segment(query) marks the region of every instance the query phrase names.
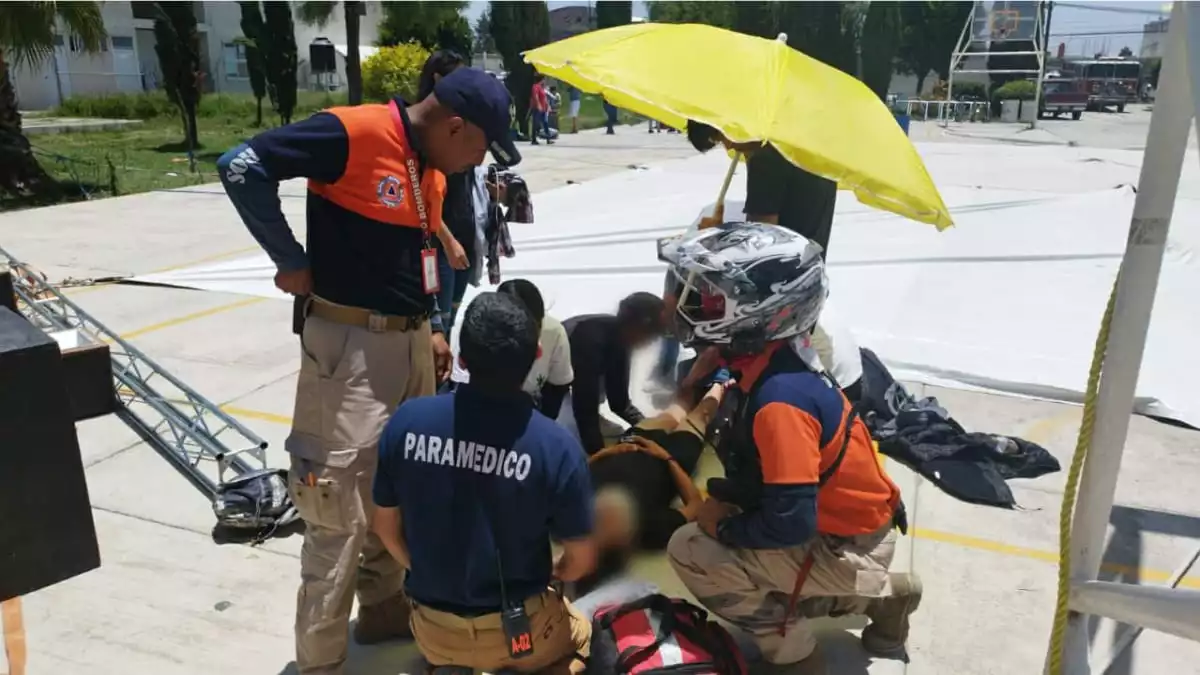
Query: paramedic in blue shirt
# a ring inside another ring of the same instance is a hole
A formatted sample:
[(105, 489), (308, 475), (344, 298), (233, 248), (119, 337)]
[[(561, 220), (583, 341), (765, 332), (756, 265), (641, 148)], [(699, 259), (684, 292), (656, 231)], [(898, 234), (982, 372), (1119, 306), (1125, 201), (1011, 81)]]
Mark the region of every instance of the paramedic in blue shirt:
[[(384, 430), (373, 494), (376, 507), (373, 528), (392, 555), (409, 569), (404, 588), (413, 605), (410, 625), (420, 651), (432, 667), (453, 666), (491, 672), (509, 668), (520, 672), (569, 673), (583, 670), (573, 655), (588, 653), (591, 625), (558, 591), (550, 588), (552, 580), (575, 581), (593, 570), (596, 554), (592, 538), (592, 502), (590, 478), (583, 450), (568, 432), (537, 411), (521, 387), (539, 349), (537, 323), (519, 299), (491, 292), (478, 295), (466, 310), (460, 329), (460, 358), (472, 377), (453, 393), (411, 400), (402, 404)], [(500, 614), (523, 611), (527, 618), (533, 653), (514, 659)], [(557, 562), (551, 559), (550, 539), (561, 541), (563, 552)]]

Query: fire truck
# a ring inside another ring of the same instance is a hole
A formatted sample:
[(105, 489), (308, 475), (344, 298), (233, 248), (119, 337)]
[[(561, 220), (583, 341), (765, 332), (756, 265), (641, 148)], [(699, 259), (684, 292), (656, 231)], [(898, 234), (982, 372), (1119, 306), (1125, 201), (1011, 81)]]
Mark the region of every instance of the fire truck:
[(1080, 81), (1082, 88), (1088, 95), (1088, 110), (1100, 110), (1106, 107), (1116, 107), (1118, 112), (1123, 112), (1126, 104), (1137, 100), (1142, 64), (1136, 59), (1120, 57), (1100, 57), (1096, 59), (1075, 61), (1064, 64), (1071, 77)]

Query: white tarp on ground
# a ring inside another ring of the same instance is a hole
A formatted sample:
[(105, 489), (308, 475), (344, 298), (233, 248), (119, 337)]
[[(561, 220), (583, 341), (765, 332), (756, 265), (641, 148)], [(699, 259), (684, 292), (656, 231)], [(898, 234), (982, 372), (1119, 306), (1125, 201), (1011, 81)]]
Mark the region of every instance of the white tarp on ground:
[[(964, 182), (938, 180), (957, 225), (946, 232), (867, 209), (844, 193), (839, 202), (829, 260), (833, 296), (860, 343), (879, 352), (898, 377), (936, 384), (964, 386), (1067, 401), (1081, 400), (1099, 323), (1123, 250), (1134, 198), (1133, 189), (1109, 182), (1091, 191), (1073, 181), (1063, 192), (963, 187)], [(535, 195), (536, 224), (511, 226), (518, 256), (502, 263), (504, 278), (525, 277), (535, 282), (546, 296), (548, 311), (559, 318), (590, 312), (614, 311), (620, 297), (637, 290), (662, 292), (663, 268), (656, 260), (654, 240), (678, 232), (693, 221), (701, 205), (711, 202), (725, 166), (720, 157), (705, 157), (620, 174)], [(1200, 369), (1200, 351), (1195, 346), (1200, 327), (1195, 297), (1200, 288), (1200, 236), (1192, 225), (1200, 219), (1200, 201), (1178, 201), (1138, 390), (1137, 411), (1200, 425), (1200, 399), (1191, 388)], [(272, 285), (273, 267), (264, 255), (141, 277), (141, 281), (202, 289), (283, 298)], [(744, 179), (736, 178), (729, 198), (744, 198)], [(973, 165), (981, 158), (963, 155), (959, 145), (950, 153)], [(930, 162), (935, 178), (950, 167)], [(740, 205), (729, 204), (728, 216), (740, 213)]]

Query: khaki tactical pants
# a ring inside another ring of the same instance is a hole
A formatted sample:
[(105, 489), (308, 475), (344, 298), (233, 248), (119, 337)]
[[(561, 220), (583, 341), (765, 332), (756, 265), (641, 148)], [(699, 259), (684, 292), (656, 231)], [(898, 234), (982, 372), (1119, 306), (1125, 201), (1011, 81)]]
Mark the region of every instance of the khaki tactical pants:
[(547, 591), (526, 601), (525, 608), (530, 619), (533, 653), (519, 659), (511, 659), (499, 613), (467, 618), (414, 604), (410, 622), (416, 643), (430, 666), (452, 665), (487, 672), (510, 669), (520, 672), (566, 675), (583, 671), (585, 664), (571, 657), (576, 654), (588, 657), (591, 634), (591, 622), (555, 590)]
[[(766, 661), (779, 664), (795, 663), (809, 657), (817, 644), (804, 619), (865, 613), (869, 599), (891, 595), (888, 571), (894, 552), (896, 535), (890, 524), (871, 534), (847, 539), (823, 536), (804, 546), (778, 550), (732, 549), (708, 536), (693, 522), (677, 530), (668, 545), (668, 557), (678, 576), (702, 605), (750, 634)], [(813, 562), (797, 600), (789, 615), (789, 601), (805, 558), (811, 551)], [(786, 618), (786, 635), (780, 636), (780, 628)]]
[(402, 569), (369, 529), (373, 506), (371, 494), (378, 456), (377, 444), (386, 421), (404, 399), (435, 394), (435, 377), (428, 322), (410, 331), (375, 332), (308, 316), (302, 335), (302, 362), (299, 375), (292, 431), (284, 445), (291, 456), (290, 493), (307, 527), (301, 553), (301, 578), (295, 623), (297, 667), (301, 673), (340, 673), (347, 654), (349, 618), (356, 590), (362, 606), (384, 601), (402, 591)]

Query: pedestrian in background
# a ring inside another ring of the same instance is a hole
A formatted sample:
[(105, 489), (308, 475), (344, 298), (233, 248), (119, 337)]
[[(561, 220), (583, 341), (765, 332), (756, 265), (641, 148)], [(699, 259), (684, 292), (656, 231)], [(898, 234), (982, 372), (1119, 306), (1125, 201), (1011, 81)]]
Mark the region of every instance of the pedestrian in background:
[(531, 119), (530, 126), (531, 145), (538, 145), (538, 135), (540, 131), (548, 144), (553, 144), (549, 127), (549, 118), (550, 104), (544, 76), (536, 73), (531, 91), (530, 102)]
[[(502, 84), (481, 72), (463, 68), (438, 80), (430, 97), (410, 106), (403, 101), (334, 108), (295, 123), (262, 133), (221, 156), (217, 165), (224, 187), (246, 226), (278, 267), (274, 284), (285, 293), (304, 297), (300, 368), (291, 432), (284, 444), (291, 457), (288, 488), (306, 526), (295, 624), (296, 662), (299, 673), (342, 674), (347, 653), (349, 620), (356, 590), (360, 608), (353, 635), (358, 643), (369, 644), (408, 635), (409, 604), (402, 591), (402, 568), (369, 530), (373, 508), (370, 491), (377, 464), (379, 436), (389, 416), (403, 400), (433, 394), (437, 380), (450, 374), (450, 352), (434, 299), (438, 289), (433, 241), (442, 219), (445, 177), (481, 163), (490, 148), (498, 161), (510, 164), (520, 160), (508, 134), (510, 97)], [(307, 177), (307, 247), (299, 245), (280, 208), (278, 183), (295, 177)]]
[[(699, 152), (707, 152), (719, 143), (746, 156), (747, 174), (746, 184), (747, 194), (744, 210), (746, 221), (780, 225), (820, 245), (823, 260), (827, 255), (831, 232), (837, 186), (835, 182), (808, 172), (792, 164), (772, 145), (759, 142), (732, 143), (718, 129), (690, 119), (687, 126), (688, 139)], [(716, 223), (707, 218), (701, 227), (710, 226)]]
[(606, 135), (615, 135), (615, 126), (618, 121), (618, 109), (606, 100), (603, 101), (603, 106), (606, 116)]
[(578, 120), (580, 111), (582, 95), (581, 91), (577, 88), (567, 84), (568, 104), (567, 114), (571, 122), (571, 134), (578, 133)]
[[(569, 433), (541, 414), (521, 389), (538, 351), (538, 324), (521, 301), (504, 293), (482, 293), (467, 307), (460, 331), (460, 355), (472, 378), (452, 393), (410, 401), (401, 406), (384, 430), (374, 492), (376, 510), (374, 528), (397, 561), (410, 567), (405, 586), (413, 605), (412, 630), (420, 651), (432, 667), (450, 666), (492, 672), (507, 668), (519, 672), (566, 673), (583, 671), (575, 655), (588, 656), (591, 623), (549, 584), (554, 580), (573, 582), (594, 569), (596, 553), (592, 539), (592, 494), (585, 456)], [(553, 562), (550, 539), (561, 542), (563, 555)]]
[(555, 130), (556, 133), (559, 132), (560, 126), (559, 115), (562, 99), (558, 91), (556, 86), (551, 86), (548, 92), (549, 114), (549, 127)]

